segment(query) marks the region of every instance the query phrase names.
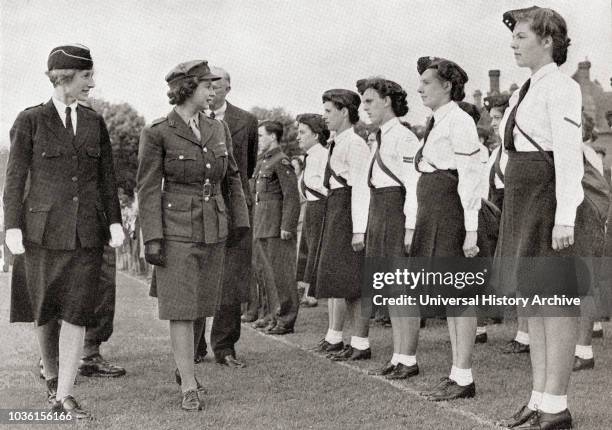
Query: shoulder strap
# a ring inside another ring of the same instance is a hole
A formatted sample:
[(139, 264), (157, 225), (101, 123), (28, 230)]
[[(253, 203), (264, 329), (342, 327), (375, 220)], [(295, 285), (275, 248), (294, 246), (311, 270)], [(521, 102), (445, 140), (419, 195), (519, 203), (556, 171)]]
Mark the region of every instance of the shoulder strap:
[[(380, 155), (379, 149), (377, 148), (374, 158), (380, 169), (389, 177), (393, 180), (405, 191), (405, 186), (401, 181), (384, 163)], [(368, 179), (368, 184), (373, 188), (371, 181), (373, 165), (374, 159), (372, 162)]]
[(554, 167), (554, 162), (550, 155), (544, 151), (542, 147), (532, 138), (524, 132), (520, 126), (515, 121), (515, 126), (524, 137), (541, 153), (544, 158), (550, 165)]

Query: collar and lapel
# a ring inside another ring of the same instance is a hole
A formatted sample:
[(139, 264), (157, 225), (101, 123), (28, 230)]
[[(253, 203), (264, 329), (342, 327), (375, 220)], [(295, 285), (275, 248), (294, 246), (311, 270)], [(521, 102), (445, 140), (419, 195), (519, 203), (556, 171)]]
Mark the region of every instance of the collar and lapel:
[(232, 103), (227, 102), (227, 106), (226, 111), (224, 116), (224, 120), (228, 125), (228, 126), (233, 137), (236, 133), (240, 130), (246, 126), (247, 122), (245, 117), (238, 108), (231, 104)]
[(190, 128), (176, 112), (174, 109), (168, 115), (168, 125), (174, 129), (174, 133), (180, 137), (189, 141), (199, 146), (206, 146), (206, 143), (210, 138), (212, 134), (212, 128), (205, 125), (206, 119), (205, 115), (199, 113), (199, 128), (201, 136), (199, 141)]
[(90, 131), (95, 124), (95, 117), (85, 108), (81, 106), (77, 106), (77, 130), (74, 139), (64, 125), (51, 98), (43, 107), (43, 112), (46, 118), (45, 122), (50, 131), (54, 134), (63, 145), (69, 149), (77, 149), (86, 142)]

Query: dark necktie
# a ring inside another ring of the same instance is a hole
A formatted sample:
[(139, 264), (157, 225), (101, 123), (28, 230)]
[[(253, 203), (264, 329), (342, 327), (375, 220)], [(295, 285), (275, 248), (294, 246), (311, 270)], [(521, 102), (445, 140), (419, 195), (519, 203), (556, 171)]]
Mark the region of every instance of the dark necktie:
[(215, 119), (216, 117), (216, 115), (214, 111), (212, 109), (209, 116), (211, 119)]
[(330, 162), (334, 147), (335, 147), (335, 141), (332, 140), (330, 144), (329, 150), (328, 159), (325, 170), (324, 176), (324, 180), (323, 185), (324, 183), (325, 188), (330, 189), (331, 167)]
[(423, 144), (419, 149), (415, 155), (414, 162), (414, 166), (416, 170), (420, 172), (418, 166), (423, 156), (423, 150), (426, 143), (428, 137), (434, 126), (435, 122), (435, 118), (436, 117), (432, 116), (425, 130), (423, 138)]
[(307, 152), (304, 156), (302, 174), (300, 185), (303, 196), (306, 198), (306, 189), (305, 178), (306, 168), (307, 158), (309, 154)]
[(66, 122), (66, 128), (68, 132), (71, 137), (74, 137), (75, 135), (72, 122), (71, 113), (72, 110), (71, 107), (67, 106), (65, 111), (66, 115), (66, 119), (65, 124)]
[(520, 104), (524, 98), (530, 86), (530, 79), (524, 83), (519, 92), (519, 96), (518, 100), (516, 104), (513, 108), (509, 115), (505, 126), (504, 135), (504, 148), (507, 150), (516, 151), (514, 143), (513, 131), (516, 124), (516, 116), (517, 110)]

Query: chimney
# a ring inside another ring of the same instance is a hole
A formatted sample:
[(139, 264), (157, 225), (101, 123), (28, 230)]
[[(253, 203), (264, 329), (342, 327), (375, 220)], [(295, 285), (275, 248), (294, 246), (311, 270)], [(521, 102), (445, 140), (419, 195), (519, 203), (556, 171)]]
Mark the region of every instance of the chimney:
[(490, 90), (488, 95), (495, 95), (500, 94), (500, 70), (489, 70), (490, 86)]
[(590, 73), (591, 63), (587, 58), (586, 60), (578, 63), (578, 69), (575, 76), (576, 80), (580, 83), (585, 82), (589, 82), (590, 80)]
[(474, 103), (479, 110), (482, 110), (482, 93), (481, 91), (477, 89), (473, 94)]

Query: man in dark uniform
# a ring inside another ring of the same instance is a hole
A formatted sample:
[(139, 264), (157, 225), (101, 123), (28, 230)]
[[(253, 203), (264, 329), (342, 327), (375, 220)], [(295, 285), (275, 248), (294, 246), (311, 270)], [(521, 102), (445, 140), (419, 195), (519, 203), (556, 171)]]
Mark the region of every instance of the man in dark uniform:
[(298, 312), (299, 302), (295, 281), (296, 259), (296, 234), (300, 208), (297, 179), (289, 158), (282, 152), (279, 145), (283, 132), (282, 124), (275, 121), (265, 121), (258, 126), (260, 156), (253, 177), (253, 188), (255, 192), (255, 204), (253, 228), (254, 267), (258, 283), (265, 287), (268, 300), (268, 312), (264, 318), (253, 323), (256, 328), (262, 328), (269, 334), (282, 335), (293, 332)]
[[(252, 236), (248, 233), (242, 240), (237, 241), (230, 237), (227, 242), (221, 300), (214, 317), (211, 333), (211, 341), (216, 363), (233, 367), (244, 367), (244, 363), (237, 359), (234, 346), (240, 338), (241, 302), (251, 301), (250, 294), (253, 289), (257, 298), (256, 284), (251, 270), (252, 248)], [(227, 122), (231, 134), (234, 155), (240, 174), (250, 217), (252, 220), (252, 201), (250, 197), (248, 181), (252, 174), (256, 163), (257, 153), (257, 119), (251, 114), (226, 101), (226, 97), (231, 89), (230, 76), (224, 69), (212, 67), (212, 72), (222, 78), (213, 82), (215, 96), (209, 108), (204, 112), (208, 117)], [(195, 361), (200, 362), (208, 352), (204, 334), (205, 319), (198, 319), (194, 324), (195, 348)]]

